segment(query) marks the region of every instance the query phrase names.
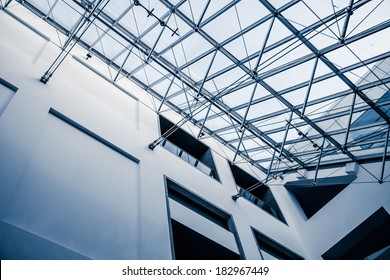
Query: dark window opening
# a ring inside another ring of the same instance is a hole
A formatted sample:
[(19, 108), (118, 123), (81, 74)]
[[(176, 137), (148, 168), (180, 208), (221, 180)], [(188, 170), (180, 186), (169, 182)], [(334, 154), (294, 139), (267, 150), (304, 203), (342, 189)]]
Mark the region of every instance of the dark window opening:
[(174, 254), (176, 260), (236, 260), (240, 259), (240, 255), (219, 244), (184, 225), (180, 223), (173, 219), (171, 219)]
[(176, 201), (186, 207), (211, 221), (229, 231), (229, 223), (230, 215), (226, 214), (221, 210), (209, 204), (198, 198), (198, 197), (182, 187), (170, 180), (167, 180), (167, 185), (168, 197)]
[(354, 175), (347, 175), (345, 176), (341, 176), (330, 178), (323, 178), (318, 180), (316, 185), (313, 185), (311, 181), (307, 180), (302, 180), (290, 182), (286, 183), (285, 186), (295, 197), (297, 201), (300, 205), (303, 211), (309, 219), (335, 197), (357, 177)]
[(259, 232), (253, 229), (254, 235), (258, 245), (260, 252), (265, 252), (277, 259), (284, 260), (303, 260), (303, 258), (285, 247), (276, 242), (270, 238)]
[[(204, 173), (218, 180), (220, 179), (217, 173), (216, 168), (211, 152), (210, 148), (198, 140), (181, 129), (177, 128), (174, 132), (166, 136), (165, 139), (162, 143), (162, 145), (165, 149), (178, 156), (185, 161)], [(173, 123), (164, 118), (165, 117), (159, 116), (161, 135), (163, 135), (170, 129), (175, 126)]]
[(390, 214), (383, 208), (381, 208), (374, 213), (343, 238), (322, 255), (323, 259), (338, 260), (348, 260), (371, 259), (390, 259)]
[(244, 198), (261, 208), (265, 211), (284, 223), (286, 222), (282, 213), (269, 187), (265, 185), (255, 178), (244, 171), (238, 167), (234, 165), (229, 162), (230, 167), (235, 181), (237, 186), (240, 187), (240, 192)]
[[(202, 199), (195, 194), (191, 192), (187, 189), (179, 185), (166, 177), (167, 197), (177, 202), (221, 227), (233, 234), (236, 241), (239, 252), (238, 258), (234, 257), (233, 259), (239, 259), (237, 258), (245, 259), (245, 255), (236, 229), (235, 224), (230, 214), (227, 213)], [(173, 240), (173, 244), (175, 251), (179, 250), (176, 245), (177, 241)], [(172, 230), (173, 236), (175, 231), (172, 224)], [(176, 233), (176, 239), (178, 239), (178, 233)], [(180, 245), (184, 243), (179, 242)], [(210, 257), (213, 256), (212, 252)], [(186, 232), (184, 231), (178, 231), (181, 232)], [(173, 220), (171, 218), (171, 223)], [(175, 236), (172, 237), (175, 239)]]

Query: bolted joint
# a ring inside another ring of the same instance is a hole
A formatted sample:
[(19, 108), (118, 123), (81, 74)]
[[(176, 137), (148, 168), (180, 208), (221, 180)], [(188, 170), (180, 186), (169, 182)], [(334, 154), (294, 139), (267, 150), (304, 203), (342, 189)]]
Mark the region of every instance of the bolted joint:
[(258, 72), (256, 70), (252, 70), (250, 74), (252, 79), (256, 79), (258, 75)]
[(40, 78), (40, 80), (43, 84), (47, 84), (47, 83), (51, 77), (52, 75), (53, 74), (49, 74), (48, 71)]

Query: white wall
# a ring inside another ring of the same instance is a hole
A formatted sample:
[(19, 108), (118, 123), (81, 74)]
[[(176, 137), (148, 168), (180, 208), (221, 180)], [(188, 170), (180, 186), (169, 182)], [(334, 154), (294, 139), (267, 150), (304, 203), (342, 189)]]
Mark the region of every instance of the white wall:
[[(224, 154), (232, 154), (213, 139), (204, 140), (213, 150), (213, 155), (221, 182), (209, 177), (162, 148), (148, 149), (148, 145), (159, 136), (158, 119), (150, 99), (145, 92), (124, 79), (120, 83), (127, 93), (106, 81), (69, 56), (46, 85), (38, 81), (59, 52), (53, 30), (45, 30), (40, 20), (30, 23), (40, 26), (40, 30), (50, 37), (50, 43), (0, 10), (0, 58), (0, 77), (19, 88), (0, 117), (0, 182), (1, 186), (0, 205), (0, 235), (9, 239), (13, 232), (15, 240), (6, 240), (0, 244), (5, 251), (7, 241), (15, 245), (23, 241), (34, 250), (20, 249), (27, 257), (32, 258), (41, 247), (51, 248), (56, 253), (43, 255), (49, 258), (138, 259), (171, 259), (171, 252), (164, 175), (174, 180), (198, 195), (206, 201), (232, 215), (247, 259), (261, 258), (252, 233), (252, 227), (304, 257), (317, 258), (338, 239), (384, 203), (389, 194), (384, 185), (372, 186), (376, 191), (372, 193), (367, 188), (359, 195), (359, 187), (349, 187), (334, 201), (336, 209), (341, 209), (349, 196), (360, 195), (357, 200), (351, 198), (353, 207), (344, 213), (352, 214), (355, 218), (336, 234), (325, 224), (339, 226), (343, 221), (343, 217), (333, 221), (327, 214), (335, 214), (330, 206), (307, 222), (298, 205), (282, 186), (288, 178), (275, 184), (271, 189), (285, 216), (289, 227), (244, 199), (232, 200), (231, 196), (238, 192)], [(140, 160), (138, 165), (92, 138), (48, 113), (51, 107)], [(235, 250), (231, 237), (223, 234), (215, 234), (200, 218), (194, 222), (203, 234)], [(355, 215), (356, 208), (363, 198), (370, 193), (372, 206)], [(193, 214), (182, 211), (179, 219), (197, 219)], [(187, 125), (183, 129), (196, 134), (197, 129)], [(265, 176), (248, 168), (243, 167), (255, 176)], [(73, 54), (79, 57), (84, 51), (76, 48)], [(166, 113), (173, 121), (176, 116)]]
[[(381, 162), (359, 165), (356, 173), (357, 178), (336, 196), (309, 219), (307, 219), (301, 208), (291, 200), (291, 194), (284, 188), (280, 187), (289, 181), (296, 181), (296, 175), (292, 174), (287, 176), (278, 182), (273, 183), (271, 187), (277, 201), (286, 203), (280, 203), (283, 213), (285, 213), (287, 222), (291, 218), (295, 221), (292, 225), (297, 231), (307, 251), (307, 254), (310, 259), (321, 259), (321, 255), (345, 236), (381, 207), (386, 207), (390, 202), (390, 184), (387, 178), (383, 184), (378, 183), (382, 166)], [(321, 171), (318, 180), (329, 177), (345, 176), (345, 166)], [(384, 179), (390, 175), (390, 167), (388, 161), (385, 167)], [(308, 179), (314, 179), (314, 171), (308, 173)]]

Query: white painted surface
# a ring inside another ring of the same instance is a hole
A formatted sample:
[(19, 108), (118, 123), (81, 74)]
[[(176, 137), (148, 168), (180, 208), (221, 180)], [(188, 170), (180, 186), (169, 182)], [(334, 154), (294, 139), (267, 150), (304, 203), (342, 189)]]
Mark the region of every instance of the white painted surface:
[(53, 116), (48, 115), (48, 119), (19, 180), (3, 220), (81, 254), (94, 259), (138, 259), (138, 238), (136, 224), (138, 213), (137, 186), (138, 182), (137, 165), (133, 162), (83, 133)]
[(14, 91), (1, 84), (0, 85), (0, 117), (10, 102), (15, 93)]
[[(0, 217), (4, 221), (90, 258), (157, 259), (171, 259), (171, 254), (164, 177), (166, 175), (207, 201), (232, 215), (247, 259), (259, 259), (260, 257), (251, 229), (253, 227), (303, 257), (320, 259), (322, 253), (384, 204), (388, 208), (390, 196), (389, 183), (377, 184), (374, 178), (362, 168), (358, 168), (358, 179), (310, 219), (306, 219), (297, 202), (283, 186), (288, 181), (296, 180), (296, 174), (285, 175), (284, 180), (275, 181), (270, 187), (286, 218), (288, 226), (277, 220), (261, 209), (242, 198), (234, 202), (230, 197), (238, 192), (224, 155), (231, 157), (232, 153), (210, 138), (203, 141), (214, 150), (213, 155), (221, 182), (214, 180), (160, 147), (151, 150), (146, 146), (159, 136), (158, 120), (153, 108), (153, 103), (146, 93), (130, 82), (121, 79), (120, 84), (138, 99), (130, 97), (86, 68), (69, 56), (46, 86), (39, 79), (60, 51), (53, 43), (55, 32), (45, 30), (40, 21), (35, 24), (52, 39), (50, 43), (33, 33), (0, 10), (0, 55), (2, 59), (0, 66), (0, 77), (20, 88), (0, 117)], [(117, 146), (140, 159), (139, 166), (80, 132), (49, 115), (50, 106)], [(212, 237), (231, 247), (231, 237), (225, 240), (221, 235), (214, 236), (212, 227), (197, 226), (205, 236)], [(339, 170), (326, 170), (318, 172), (320, 177), (345, 175), (344, 167)], [(244, 170), (259, 178), (265, 175), (253, 170), (249, 166), (241, 165)], [(380, 163), (365, 166), (373, 173), (378, 175)], [(183, 129), (195, 133), (199, 130), (186, 124)], [(175, 121), (178, 117), (168, 112), (163, 114)], [(387, 163), (385, 177), (390, 175), (390, 169)], [(182, 219), (194, 213), (182, 212)], [(78, 56), (82, 51), (75, 49)]]
[(238, 254), (239, 252), (235, 238), (232, 233), (209, 220), (202, 216), (189, 209), (177, 202), (169, 198), (169, 202), (171, 218), (182, 224), (207, 237), (217, 243)]

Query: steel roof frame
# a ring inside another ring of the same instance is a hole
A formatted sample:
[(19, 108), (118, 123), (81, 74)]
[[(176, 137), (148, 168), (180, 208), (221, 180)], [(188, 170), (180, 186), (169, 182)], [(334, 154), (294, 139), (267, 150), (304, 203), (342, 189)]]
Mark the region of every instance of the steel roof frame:
[[(80, 38), (77, 38), (78, 43), (96, 55), (117, 71), (113, 82), (114, 84), (120, 74), (131, 79), (162, 102), (156, 112), (160, 112), (164, 103), (200, 128), (198, 138), (204, 132), (212, 136), (235, 152), (234, 160), (239, 155), (268, 175), (273, 167), (273, 159), (277, 153), (291, 163), (295, 162), (293, 168), (302, 168), (308, 164), (300, 158), (308, 154), (318, 158), (318, 163), (327, 155), (324, 146), (320, 151), (312, 150), (304, 153), (287, 150), (284, 146), (320, 139), (333, 146), (327, 149), (348, 156), (352, 162), (358, 160), (352, 152), (348, 150), (348, 134), (358, 128), (351, 127), (352, 115), (370, 109), (374, 110), (384, 121), (365, 126), (365, 128), (376, 127), (384, 124), (390, 127), (390, 118), (382, 109), (383, 104), (376, 103), (367, 96), (364, 91), (371, 88), (384, 85), (389, 90), (390, 77), (381, 78), (359, 85), (354, 83), (344, 74), (390, 57), (390, 51), (376, 55), (339, 69), (325, 57), (325, 55), (381, 31), (390, 28), (390, 20), (386, 20), (351, 37), (345, 37), (349, 21), (353, 12), (369, 3), (369, 0), (351, 1), (347, 7), (315, 22), (301, 30), (297, 30), (281, 13), (301, 2), (301, 0), (294, 0), (277, 9), (266, 0), (258, 0), (270, 13), (219, 43), (202, 29), (237, 4), (239, 0), (232, 1), (205, 20), (204, 17), (211, 1), (207, 2), (201, 13), (200, 19), (195, 23), (184, 14), (180, 8), (187, 0), (182, 0), (174, 6), (167, 0), (160, 0), (167, 9), (161, 20), (175, 15), (192, 29), (185, 34), (180, 35), (178, 39), (157, 53), (155, 49), (164, 30), (164, 26), (154, 44), (148, 45), (142, 40), (148, 33), (158, 28), (159, 22), (154, 23), (138, 36), (123, 27), (118, 21), (136, 7), (130, 0), (129, 7), (113, 19), (102, 10), (91, 15), (108, 28), (90, 46)], [(292, 34), (268, 46), (265, 39), (262, 47), (259, 43), (259, 51), (239, 60), (224, 47), (262, 24), (271, 22), (268, 35), (275, 19), (279, 20)], [(315, 77), (316, 62), (309, 80), (293, 85), (278, 92), (264, 80), (308, 61), (320, 61), (330, 69), (330, 73)], [(287, 130), (283, 125), (267, 130), (260, 129), (257, 125), (261, 121), (283, 115), (290, 114), (298, 117), (301, 121), (293, 125), (297, 127), (309, 125), (315, 132), (308, 140), (298, 138), (291, 140), (284, 139), (282, 143), (275, 140), (269, 135)], [(174, 65), (165, 58), (164, 54), (174, 47), (180, 44), (196, 32), (213, 47), (181, 65)], [(257, 72), (262, 54), (292, 42), (306, 47), (310, 53), (261, 73)], [(364, 107), (353, 102), (351, 109), (313, 118), (305, 113), (306, 107), (338, 99), (353, 94), (365, 102)], [(318, 49), (308, 40), (306, 36), (329, 23), (333, 24), (343, 19), (344, 23), (337, 43)], [(234, 86), (233, 90), (224, 88), (217, 89), (217, 93), (207, 91), (203, 85), (233, 69), (240, 69), (247, 77), (240, 85), (230, 84), (228, 88)], [(336, 77), (350, 88), (315, 100), (309, 100), (311, 85)], [(119, 53), (110, 59), (93, 48), (109, 32), (113, 32), (127, 42)], [(252, 106), (271, 99), (278, 100), (285, 109), (254, 118), (248, 118), (248, 113)], [(184, 93), (187, 99), (188, 90), (197, 105), (208, 109), (205, 118), (198, 118), (192, 114), (191, 104), (187, 101), (187, 105), (182, 109), (172, 102), (174, 97)], [(27, 1), (15, 0), (34, 12), (72, 40), (74, 34), (50, 18), (49, 15), (59, 1), (55, 1), (46, 15)], [(227, 106), (221, 98), (236, 91), (252, 85), (254, 87), (249, 101), (240, 103), (233, 107)], [(137, 73), (152, 62), (159, 66), (165, 73), (152, 84), (146, 84), (137, 78)], [(196, 81), (184, 72), (188, 67), (209, 55), (213, 57), (202, 80)], [(349, 122), (345, 128), (329, 132), (323, 130), (317, 123), (338, 118), (349, 114)], [(144, 57), (144, 62), (130, 72), (124, 66), (130, 55), (136, 48)], [(304, 102), (298, 105), (291, 104), (283, 95), (306, 87), (306, 96)], [(220, 117), (220, 113), (213, 110), (221, 111), (230, 121), (231, 125), (214, 130), (207, 127), (207, 122)], [(210, 76), (209, 73), (218, 52), (232, 62)], [(249, 154), (260, 150), (268, 151), (271, 156), (263, 160), (252, 160)], [(155, 92), (154, 87), (166, 79), (170, 79), (170, 85), (166, 92)], [(269, 93), (261, 98), (253, 98), (258, 84)], [(243, 141), (259, 139), (258, 147), (246, 149)], [(237, 138), (228, 141), (223, 138), (223, 133), (231, 130), (236, 132)], [(176, 81), (180, 82), (182, 89), (168, 96), (171, 86)], [(113, 61), (125, 52), (129, 52), (120, 66)], [(258, 57), (255, 69), (248, 68), (245, 64)], [(345, 133), (345, 140), (342, 144), (332, 136)], [(382, 158), (387, 159), (387, 138)], [(6, 9), (12, 1), (5, 2), (2, 9)], [(268, 167), (263, 167), (260, 162), (269, 163)], [(245, 109), (244, 116), (237, 111)], [(71, 0), (75, 3), (81, 5), (79, 1)], [(237, 148), (232, 144), (238, 143)], [(374, 144), (379, 140), (372, 140)]]

